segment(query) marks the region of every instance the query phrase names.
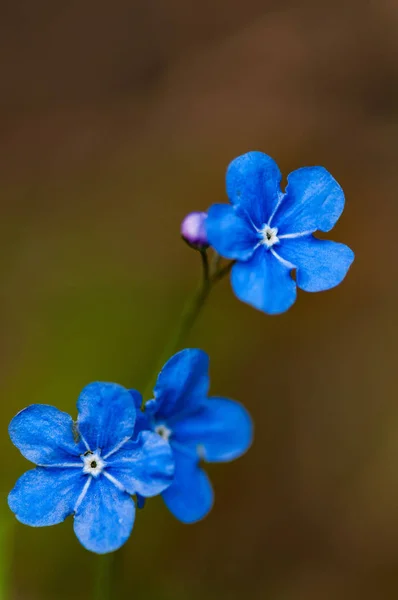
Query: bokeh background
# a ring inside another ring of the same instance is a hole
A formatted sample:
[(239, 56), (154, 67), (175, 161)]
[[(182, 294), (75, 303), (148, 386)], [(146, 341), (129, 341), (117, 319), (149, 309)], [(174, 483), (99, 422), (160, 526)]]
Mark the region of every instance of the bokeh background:
[(97, 558), (81, 548), (73, 534), (71, 520), (52, 528), (32, 529), (15, 523), (6, 506), (6, 494), (28, 465), (8, 440), (7, 423), (16, 412), (32, 402), (51, 403), (75, 415), (75, 401), (83, 385), (99, 378), (142, 389), (199, 275), (199, 259), (179, 239), (179, 223), (186, 213), (225, 200), (224, 175), (229, 161), (248, 150), (259, 149), (275, 157), (284, 174), (303, 165), (324, 164), (344, 187), (347, 199), (346, 211), (330, 237), (348, 244), (356, 251), (356, 261), (343, 285), (331, 291), (314, 295), (301, 293), (295, 306), (283, 316), (268, 317), (237, 301), (226, 280), (217, 289), (186, 343), (211, 354), (212, 392), (237, 398), (248, 406), (256, 423), (256, 443), (239, 462), (209, 468), (216, 492), (215, 508), (203, 522), (188, 527), (177, 522), (156, 498), (138, 516), (134, 532), (125, 549), (116, 555), (118, 563), (114, 597), (172, 600), (227, 599), (274, 600), (397, 599), (398, 589), (398, 373), (397, 365), (398, 87), (398, 4), (392, 0), (330, 0), (320, 1), (268, 0), (130, 0), (70, 2), (5, 0), (0, 9), (0, 217), (1, 493), (1, 579), (8, 588), (7, 598), (26, 600), (88, 599)]

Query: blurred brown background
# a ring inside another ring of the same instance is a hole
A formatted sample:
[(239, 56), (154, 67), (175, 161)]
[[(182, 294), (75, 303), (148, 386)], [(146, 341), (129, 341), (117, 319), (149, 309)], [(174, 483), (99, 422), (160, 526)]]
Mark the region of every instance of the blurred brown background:
[(398, 592), (398, 529), (397, 266), (398, 3), (391, 0), (360, 1), (174, 0), (35, 2), (6, 0), (0, 7), (0, 245), (1, 395), (2, 577), (8, 578), (10, 599), (87, 599), (97, 558), (84, 550), (73, 536), (71, 519), (60, 526), (35, 530), (15, 523), (7, 510), (5, 496), (28, 464), (7, 439), (7, 423), (18, 410), (33, 402), (51, 403), (74, 414), (77, 395), (85, 384), (98, 378), (142, 388), (199, 274), (198, 258), (179, 240), (179, 224), (185, 213), (225, 200), (224, 173), (230, 159), (254, 148), (274, 156), (284, 173), (304, 165), (324, 164), (346, 190), (347, 207), (331, 238), (351, 245), (357, 260), (342, 286), (319, 295), (301, 293), (295, 307), (280, 317), (268, 317), (238, 302), (226, 281), (216, 291), (187, 343), (211, 354), (212, 392), (236, 397), (248, 406), (256, 422), (256, 443), (244, 458), (231, 465), (214, 465), (209, 469), (216, 491), (216, 505), (207, 520), (189, 527), (176, 522), (157, 498), (139, 514), (132, 537), (119, 557), (117, 597), (172, 600), (227, 599), (273, 600), (396, 599)]

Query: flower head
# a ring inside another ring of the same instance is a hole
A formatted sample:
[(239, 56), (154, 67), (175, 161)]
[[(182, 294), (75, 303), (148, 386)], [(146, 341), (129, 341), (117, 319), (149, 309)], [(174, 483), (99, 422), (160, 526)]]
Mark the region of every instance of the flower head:
[(192, 212), (185, 217), (181, 225), (181, 235), (188, 244), (196, 249), (205, 249), (208, 245), (205, 224), (208, 215), (204, 212)]
[(145, 497), (157, 495), (171, 483), (174, 467), (170, 447), (160, 436), (148, 431), (141, 432), (137, 439), (132, 439), (136, 418), (136, 406), (141, 400), (140, 394), (134, 390), (129, 391), (119, 385), (110, 383), (93, 383), (84, 388), (78, 400), (78, 417), (76, 425), (70, 416), (54, 407), (45, 405), (32, 405), (18, 413), (10, 423), (9, 430), (11, 439), (25, 457), (38, 466), (20, 477), (8, 498), (9, 505), (19, 521), (30, 526), (48, 526), (60, 523), (69, 515), (74, 514), (74, 530), (80, 542), (89, 550), (99, 553), (106, 553), (118, 549), (130, 536), (135, 516), (135, 505), (131, 495), (138, 493)]
[(162, 496), (170, 511), (182, 522), (190, 523), (203, 518), (211, 509), (213, 501), (213, 493), (210, 481), (201, 467), (200, 462), (220, 462), (229, 461), (242, 455), (250, 446), (252, 439), (252, 423), (249, 415), (243, 406), (236, 402), (222, 397), (208, 397), (209, 381), (208, 369), (209, 361), (207, 354), (198, 349), (186, 349), (173, 356), (165, 365), (159, 375), (154, 392), (154, 398), (146, 404), (145, 414), (147, 419), (147, 426), (164, 438), (171, 446), (175, 463), (175, 475), (172, 485), (163, 492)]
[[(341, 215), (345, 202), (342, 188), (324, 167), (305, 167), (292, 172), (288, 177), (288, 184), (284, 194), (280, 188), (281, 175), (278, 167), (272, 158), (260, 152), (250, 152), (233, 160), (227, 171), (227, 193), (231, 204), (214, 204), (209, 210), (206, 227), (209, 242), (223, 257), (237, 261), (231, 272), (231, 281), (233, 289), (238, 298), (269, 314), (285, 312), (296, 301), (297, 287), (310, 292), (326, 290), (339, 284), (344, 278), (354, 258), (353, 250), (342, 244), (316, 238), (313, 234), (317, 231), (327, 232), (331, 230)], [(292, 270), (296, 270), (296, 281), (291, 276)]]

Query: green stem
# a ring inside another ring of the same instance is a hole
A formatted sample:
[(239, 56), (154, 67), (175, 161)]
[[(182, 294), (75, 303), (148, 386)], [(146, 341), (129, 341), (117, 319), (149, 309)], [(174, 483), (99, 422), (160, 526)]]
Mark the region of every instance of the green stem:
[(113, 575), (113, 571), (115, 558), (113, 553), (94, 557), (96, 561), (95, 567), (93, 600), (110, 600), (115, 597), (117, 590), (112, 589), (114, 581), (112, 583)]
[(228, 263), (225, 267), (220, 268), (220, 258), (217, 254), (213, 258), (211, 266), (209, 264), (207, 252), (204, 250), (200, 252), (202, 263), (202, 279), (200, 284), (196, 291), (183, 310), (180, 320), (169, 340), (166, 344), (154, 371), (147, 384), (144, 390), (143, 397), (143, 406), (150, 396), (154, 387), (158, 373), (166, 362), (177, 350), (188, 335), (197, 319), (206, 301), (213, 286), (230, 272), (233, 262)]
[(218, 269), (214, 274), (212, 278), (212, 282), (213, 284), (218, 282), (219, 281), (228, 274), (229, 274), (232, 268), (236, 261), (232, 261), (222, 268)]
[[(213, 286), (230, 272), (233, 262), (228, 263), (224, 268), (220, 266), (221, 258), (215, 254), (210, 265), (207, 253), (204, 249), (200, 252), (202, 264), (202, 276), (201, 283), (183, 311), (179, 322), (163, 351), (155, 370), (144, 391), (143, 398), (143, 406), (152, 393), (158, 373), (165, 363), (181, 345), (193, 326), (201, 311)], [(113, 554), (95, 557), (94, 591), (93, 600), (110, 600), (117, 597), (117, 592), (114, 588), (115, 580), (115, 558)]]

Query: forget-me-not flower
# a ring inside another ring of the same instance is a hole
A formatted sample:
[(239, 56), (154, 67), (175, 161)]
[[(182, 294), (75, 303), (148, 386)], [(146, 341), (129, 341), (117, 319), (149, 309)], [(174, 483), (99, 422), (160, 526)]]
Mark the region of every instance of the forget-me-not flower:
[(145, 409), (147, 425), (170, 443), (173, 453), (175, 464), (174, 480), (170, 487), (163, 492), (162, 496), (169, 510), (182, 522), (191, 523), (204, 517), (213, 506), (213, 493), (211, 484), (199, 461), (212, 462), (224, 462), (237, 458), (247, 450), (252, 440), (252, 424), (249, 414), (242, 405), (229, 399), (221, 397), (208, 397), (209, 383), (209, 359), (205, 352), (195, 349), (185, 349), (172, 357), (163, 368), (158, 377), (154, 392), (154, 399), (147, 402)]
[[(324, 167), (305, 167), (292, 172), (289, 176), (285, 194), (280, 190), (281, 174), (277, 165), (272, 158), (260, 152), (250, 152), (235, 159), (228, 167), (226, 180), (228, 196), (231, 204), (215, 204), (209, 209), (206, 227), (209, 242), (222, 257), (237, 261), (231, 272), (232, 288), (239, 299), (269, 314), (285, 312), (295, 301), (298, 287), (306, 291), (315, 292), (329, 289), (339, 284), (345, 276), (354, 258), (352, 250), (345, 245), (316, 238), (313, 234), (317, 231), (327, 232), (331, 230), (339, 218), (344, 208), (344, 194), (340, 186)], [(296, 281), (292, 278), (291, 271), (296, 270)]]
[(12, 441), (26, 458), (38, 466), (22, 475), (9, 495), (9, 505), (19, 521), (30, 526), (48, 526), (60, 523), (69, 515), (74, 514), (74, 530), (79, 540), (87, 549), (97, 553), (106, 553), (118, 549), (130, 536), (135, 516), (135, 504), (131, 496), (137, 493), (145, 497), (157, 495), (170, 485), (173, 475), (174, 465), (169, 445), (158, 435), (149, 431), (141, 432), (137, 439), (132, 439), (136, 418), (136, 404), (142, 400), (140, 394), (113, 383), (92, 383), (84, 388), (78, 400), (78, 416), (77, 423), (67, 414), (52, 406), (44, 405), (32, 405), (18, 413), (10, 423), (9, 432)]

